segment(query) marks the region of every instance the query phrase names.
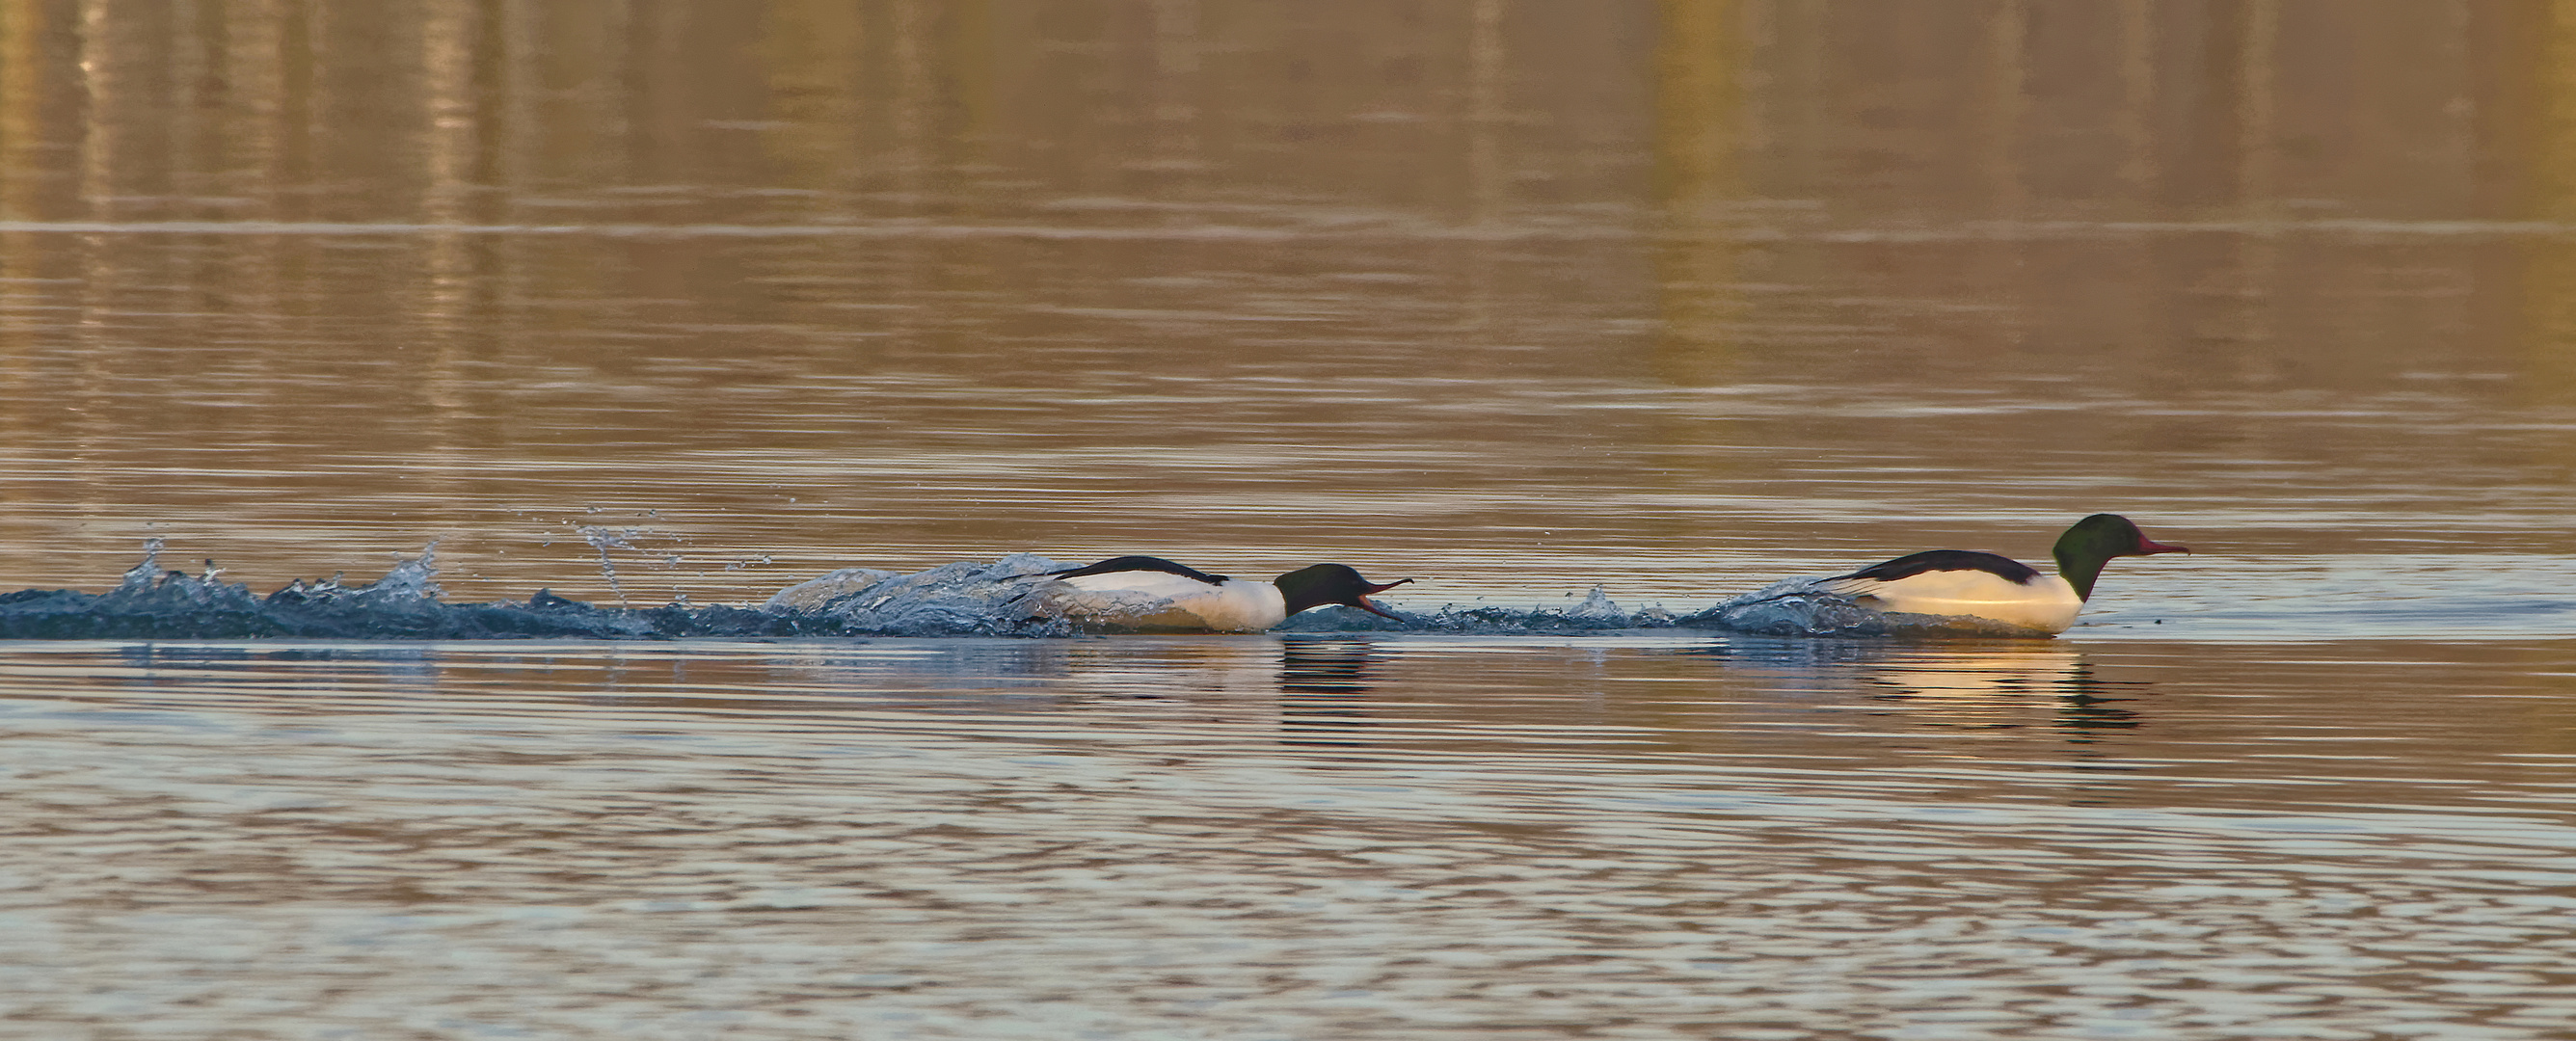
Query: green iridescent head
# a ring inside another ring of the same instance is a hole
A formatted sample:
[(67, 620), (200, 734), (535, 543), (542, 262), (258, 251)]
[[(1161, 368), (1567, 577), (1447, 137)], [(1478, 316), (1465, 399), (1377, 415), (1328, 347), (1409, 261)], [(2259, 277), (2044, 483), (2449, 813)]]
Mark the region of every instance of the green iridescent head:
[(2070, 527), (2058, 540), (2053, 551), (2061, 575), (2074, 589), (2080, 598), (2087, 599), (2105, 564), (2113, 557), (2189, 551), (2186, 547), (2156, 543), (2146, 538), (2134, 523), (2120, 515), (2103, 513), (2086, 517)]
[(1281, 575), (1274, 582), (1285, 598), (1287, 614), (1293, 615), (1310, 608), (1332, 604), (1351, 606), (1392, 619), (1402, 620), (1367, 600), (1367, 596), (1413, 580), (1407, 578), (1384, 584), (1371, 583), (1353, 568), (1338, 564), (1317, 564)]

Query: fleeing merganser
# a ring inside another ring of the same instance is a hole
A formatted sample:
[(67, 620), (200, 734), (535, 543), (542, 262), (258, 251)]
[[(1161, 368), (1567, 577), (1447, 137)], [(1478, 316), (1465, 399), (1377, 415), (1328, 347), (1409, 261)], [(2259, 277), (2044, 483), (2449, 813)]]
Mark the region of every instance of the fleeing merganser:
[(1133, 631), (1176, 632), (1251, 632), (1265, 630), (1304, 610), (1325, 605), (1347, 605), (1401, 621), (1369, 600), (1367, 596), (1413, 581), (1407, 578), (1384, 584), (1371, 583), (1348, 565), (1318, 564), (1287, 573), (1270, 582), (1240, 580), (1202, 572), (1162, 558), (1132, 555), (1118, 557), (1081, 567), (1026, 576), (1057, 580), (1039, 594), (1038, 607), (1045, 614)]
[(2109, 558), (2189, 551), (2186, 547), (2156, 543), (2146, 538), (2130, 519), (2114, 514), (2095, 514), (2072, 525), (2057, 541), (2053, 550), (2059, 573), (2052, 576), (2000, 555), (1978, 551), (1936, 550), (1912, 554), (1820, 582), (1821, 588), (1882, 611), (1930, 615), (1979, 617), (2057, 634), (2071, 626)]

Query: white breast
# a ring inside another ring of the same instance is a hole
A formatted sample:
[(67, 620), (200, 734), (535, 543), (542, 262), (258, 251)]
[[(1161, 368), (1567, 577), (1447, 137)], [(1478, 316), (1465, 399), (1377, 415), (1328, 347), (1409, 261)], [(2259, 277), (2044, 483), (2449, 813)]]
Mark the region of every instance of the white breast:
[(1826, 584), (1829, 591), (1863, 600), (1881, 611), (1978, 617), (2055, 633), (2070, 627), (2084, 602), (2060, 575), (2043, 574), (2022, 585), (1989, 572), (1972, 570), (1926, 571), (1894, 581), (1848, 578)]
[(1056, 580), (1042, 595), (1043, 611), (1093, 627), (1146, 632), (1252, 632), (1265, 630), (1286, 619), (1285, 600), (1277, 588), (1268, 582), (1233, 580), (1214, 586), (1184, 576), (1162, 572), (1117, 572)]

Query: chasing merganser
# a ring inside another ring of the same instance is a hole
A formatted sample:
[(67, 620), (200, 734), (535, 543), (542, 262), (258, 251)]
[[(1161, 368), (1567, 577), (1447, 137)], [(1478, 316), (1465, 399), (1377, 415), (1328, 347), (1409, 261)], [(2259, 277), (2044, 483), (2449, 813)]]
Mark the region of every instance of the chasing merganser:
[(1368, 600), (1368, 596), (1413, 580), (1374, 584), (1346, 565), (1321, 563), (1287, 573), (1270, 582), (1240, 580), (1202, 572), (1165, 559), (1131, 554), (1080, 567), (1026, 576), (1056, 579), (1038, 600), (1043, 613), (1135, 631), (1172, 632), (1251, 632), (1265, 630), (1304, 610), (1325, 605), (1349, 605), (1392, 619), (1402, 620)]
[(1819, 583), (1825, 591), (1852, 598), (1881, 611), (1933, 615), (1979, 617), (2058, 634), (2071, 626), (2109, 558), (2189, 551), (2186, 547), (2152, 542), (2126, 517), (2108, 513), (2089, 516), (2072, 525), (2054, 544), (2058, 575), (2044, 575), (2033, 568), (1994, 553), (1937, 549), (1908, 555)]

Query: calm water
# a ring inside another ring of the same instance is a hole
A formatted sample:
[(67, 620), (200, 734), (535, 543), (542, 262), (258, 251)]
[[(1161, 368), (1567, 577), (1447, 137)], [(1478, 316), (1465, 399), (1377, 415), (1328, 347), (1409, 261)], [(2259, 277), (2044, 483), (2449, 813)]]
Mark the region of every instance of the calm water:
[(167, 562), (267, 591), (295, 579), (371, 579), (435, 541), (446, 599), (748, 604), (831, 568), (1150, 552), (1241, 575), (1332, 559), (1401, 577), (1400, 607), (1569, 607), (1587, 592), (1682, 613), (1767, 582), (1945, 545), (2037, 558), (2075, 516), (2117, 510), (2196, 555), (2115, 562), (2077, 630), (2042, 644), (1770, 641), (1666, 630), (1551, 637), (1313, 634), (1198, 639), (495, 643), (9, 642), (0, 664), (0, 1033), (34, 1037), (2565, 1037), (2576, 931), (2576, 349), (2576, 27), (2540, 3), (1599, 2), (730, 5), (115, 3), (0, 0), (0, 589), (108, 589), (157, 537)]

